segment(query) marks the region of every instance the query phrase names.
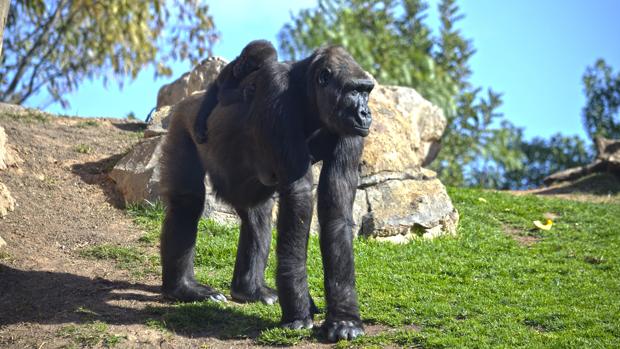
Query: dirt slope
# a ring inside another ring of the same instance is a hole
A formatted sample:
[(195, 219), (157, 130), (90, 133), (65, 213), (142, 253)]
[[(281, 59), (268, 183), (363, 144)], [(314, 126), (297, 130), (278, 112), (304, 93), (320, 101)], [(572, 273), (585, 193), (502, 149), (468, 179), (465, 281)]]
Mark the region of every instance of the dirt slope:
[(112, 183), (104, 173), (133, 145), (141, 139), (141, 123), (115, 120), (50, 117), (22, 117), (0, 112), (0, 123), (5, 129), (10, 143), (24, 161), (19, 167), (0, 172), (0, 180), (7, 185), (18, 205), (0, 224), (0, 234), (8, 244), (0, 252), (0, 348), (48, 348), (80, 346), (101, 346), (117, 343), (117, 347), (215, 347), (248, 346), (250, 341), (222, 341), (197, 334), (181, 336), (144, 325), (149, 318), (147, 305), (168, 305), (159, 295), (157, 276), (136, 277), (105, 260), (93, 260), (82, 257), (80, 251), (97, 244), (134, 244), (143, 233), (121, 207)]

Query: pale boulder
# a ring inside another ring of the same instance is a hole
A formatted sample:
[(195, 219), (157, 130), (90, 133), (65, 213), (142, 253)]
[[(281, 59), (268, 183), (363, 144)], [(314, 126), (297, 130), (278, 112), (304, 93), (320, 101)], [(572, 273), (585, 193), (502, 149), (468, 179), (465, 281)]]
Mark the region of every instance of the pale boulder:
[(159, 178), (160, 180), (160, 168), (159, 161), (161, 154), (161, 149), (163, 136), (159, 136), (146, 139), (133, 147), (129, 153), (120, 160), (114, 167), (109, 174), (110, 178), (116, 183), (116, 187), (119, 191), (126, 203), (138, 203), (146, 201), (153, 202), (159, 199), (160, 195)]
[(184, 74), (180, 77), (174, 81), (168, 84), (163, 85), (158, 91), (156, 109), (159, 109), (164, 106), (170, 106), (175, 104), (186, 96), (187, 96), (188, 84), (190, 74), (189, 72)]
[(4, 218), (9, 212), (14, 211), (16, 203), (10, 192), (6, 186), (0, 182), (0, 218)]

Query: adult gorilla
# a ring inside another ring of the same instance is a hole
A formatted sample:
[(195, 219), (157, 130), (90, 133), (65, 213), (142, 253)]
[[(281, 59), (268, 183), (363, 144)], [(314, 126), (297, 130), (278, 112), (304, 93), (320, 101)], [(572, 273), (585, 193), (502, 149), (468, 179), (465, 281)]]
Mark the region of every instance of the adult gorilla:
[[(311, 328), (315, 307), (308, 290), (306, 264), (309, 230), (312, 217), (312, 163), (323, 160), (318, 189), (318, 215), (320, 226), (320, 243), (324, 266), (327, 313), (324, 328), (329, 340), (353, 338), (364, 333), (357, 303), (352, 245), (352, 207), (358, 181), (358, 167), (363, 148), (363, 137), (368, 136), (371, 117), (367, 102), (374, 83), (346, 51), (339, 47), (320, 48), (306, 59), (292, 64), (271, 62), (252, 73), (240, 84), (253, 84), (256, 93), (251, 101), (224, 106), (219, 104), (207, 118), (207, 143), (199, 144), (192, 138), (194, 121), (198, 112), (197, 97), (186, 99), (175, 107), (163, 153), (162, 181), (166, 210), (161, 239), (164, 295), (182, 301), (204, 300), (226, 300), (222, 294), (208, 286), (200, 284), (194, 278), (193, 262), (198, 220), (202, 212), (205, 198), (204, 177), (207, 172), (218, 196), (233, 207), (241, 218), (240, 236), (231, 290), (232, 298), (239, 301), (261, 301), (271, 304), (279, 298), (282, 311), (282, 326), (290, 328)], [(277, 292), (265, 286), (264, 273), (270, 245), (272, 198), (276, 191), (279, 197), (277, 248)]]

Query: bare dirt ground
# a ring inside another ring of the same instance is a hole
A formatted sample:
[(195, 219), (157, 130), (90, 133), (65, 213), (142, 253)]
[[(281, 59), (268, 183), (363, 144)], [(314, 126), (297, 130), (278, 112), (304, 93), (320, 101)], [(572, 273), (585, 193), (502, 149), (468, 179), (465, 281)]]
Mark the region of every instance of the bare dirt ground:
[(139, 348), (245, 347), (254, 345), (250, 340), (219, 340), (216, 335), (195, 332), (180, 335), (146, 325), (149, 315), (148, 306), (170, 306), (159, 294), (159, 278), (154, 275), (137, 278), (128, 271), (117, 268), (112, 261), (87, 259), (79, 255), (85, 248), (99, 244), (132, 245), (144, 234), (122, 208), (113, 184), (105, 174), (130, 147), (141, 139), (142, 124), (132, 121), (51, 117), (46, 120), (22, 119), (0, 115), (0, 124), (5, 128), (9, 142), (23, 160), (19, 167), (0, 172), (0, 179), (10, 190), (17, 203), (16, 210), (0, 221), (0, 234), (8, 244), (0, 250), (0, 348), (47, 348), (115, 345), (122, 348)]

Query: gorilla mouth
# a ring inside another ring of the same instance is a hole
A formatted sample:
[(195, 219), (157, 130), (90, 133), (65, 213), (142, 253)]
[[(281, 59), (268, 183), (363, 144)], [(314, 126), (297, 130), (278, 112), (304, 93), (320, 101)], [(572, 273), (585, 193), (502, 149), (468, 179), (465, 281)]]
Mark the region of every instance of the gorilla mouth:
[(354, 126), (354, 128), (357, 134), (364, 137), (368, 135), (369, 133), (369, 128), (367, 127)]

